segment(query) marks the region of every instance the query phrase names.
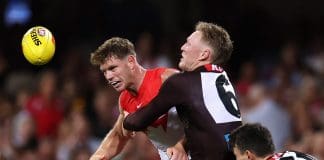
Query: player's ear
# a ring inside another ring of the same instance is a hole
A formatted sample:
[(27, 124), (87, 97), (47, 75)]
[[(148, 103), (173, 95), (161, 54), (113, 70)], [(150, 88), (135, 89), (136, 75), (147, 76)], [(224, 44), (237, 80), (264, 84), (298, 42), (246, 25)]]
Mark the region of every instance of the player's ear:
[(128, 55), (127, 58), (127, 63), (130, 68), (133, 69), (136, 63), (136, 59), (134, 55)]
[(256, 160), (256, 157), (253, 152), (252, 152), (248, 150), (246, 150), (245, 153), (247, 156), (248, 160)]
[(200, 54), (198, 58), (199, 61), (203, 61), (208, 60), (211, 56), (211, 50), (208, 48), (207, 48), (203, 50)]

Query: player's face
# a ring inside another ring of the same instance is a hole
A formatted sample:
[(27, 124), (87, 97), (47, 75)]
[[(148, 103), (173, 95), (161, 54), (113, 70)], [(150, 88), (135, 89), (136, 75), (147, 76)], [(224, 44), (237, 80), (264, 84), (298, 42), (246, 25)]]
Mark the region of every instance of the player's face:
[(105, 78), (108, 82), (108, 84), (112, 86), (116, 91), (120, 92), (124, 90), (130, 86), (132, 77), (131, 70), (131, 68), (129, 60), (129, 56), (124, 57), (126, 58), (120, 59), (114, 56), (106, 59), (105, 63), (104, 63), (100, 65), (100, 69), (104, 74)]
[(238, 148), (237, 150), (237, 147), (234, 147), (233, 150), (234, 154), (236, 158), (236, 160), (249, 160), (248, 156), (246, 155), (248, 154), (242, 153), (241, 152)]
[(180, 60), (179, 65), (178, 63), (179, 68), (185, 71), (193, 71), (199, 62), (199, 56), (203, 51), (203, 46), (201, 41), (202, 33), (199, 31), (195, 31), (188, 37), (186, 43), (182, 45), (181, 49), (182, 53), (182, 57)]

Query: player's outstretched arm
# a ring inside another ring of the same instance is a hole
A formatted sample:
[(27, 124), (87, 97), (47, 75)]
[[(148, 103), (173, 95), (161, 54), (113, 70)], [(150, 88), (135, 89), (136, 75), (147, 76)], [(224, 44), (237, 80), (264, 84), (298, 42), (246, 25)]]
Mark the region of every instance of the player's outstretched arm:
[(130, 137), (126, 136), (123, 135), (122, 126), (122, 125), (124, 118), (124, 114), (121, 108), (120, 110), (120, 114), (113, 128), (106, 136), (96, 151), (91, 157), (90, 160), (107, 160), (111, 159), (121, 152), (123, 148), (126, 144)]
[(185, 136), (183, 136), (183, 138), (178, 141), (174, 146), (167, 148), (167, 153), (170, 159), (171, 160), (187, 160), (189, 159), (184, 146), (185, 146), (185, 142), (186, 142)]
[(182, 85), (183, 81), (182, 75), (178, 74), (168, 78), (163, 84), (157, 96), (147, 105), (138, 109), (136, 112), (132, 113), (125, 117), (125, 119), (123, 123), (123, 127), (128, 130), (135, 131), (140, 131), (144, 130), (157, 119), (164, 114), (168, 112), (168, 110), (174, 106), (181, 106), (185, 101), (185, 94), (183, 90), (184, 85), (183, 87)]

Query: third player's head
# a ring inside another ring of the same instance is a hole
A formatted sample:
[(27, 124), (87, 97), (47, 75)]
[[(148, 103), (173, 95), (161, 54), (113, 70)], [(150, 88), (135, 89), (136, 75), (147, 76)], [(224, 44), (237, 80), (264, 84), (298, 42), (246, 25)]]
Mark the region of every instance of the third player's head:
[(267, 128), (264, 127), (257, 123), (255, 124), (246, 124), (240, 127), (233, 131), (230, 135), (230, 144), (232, 147), (237, 160), (255, 160), (264, 159), (269, 156), (273, 154), (275, 149), (274, 146), (270, 132)]
[(195, 30), (187, 39), (186, 43), (182, 45), (181, 49), (182, 53), (182, 57), (179, 63), (179, 68), (185, 71), (191, 71), (195, 69), (200, 66), (207, 64), (216, 64), (221, 65), (225, 63), (230, 57), (233, 49), (233, 45), (229, 35), (226, 30), (216, 24), (203, 22), (198, 22), (196, 26)]
[(129, 40), (122, 38), (116, 37), (112, 37), (114, 38), (109, 39), (102, 44), (96, 51), (91, 54), (91, 58), (90, 60), (93, 65), (99, 66), (109, 84), (113, 86), (117, 91), (123, 91), (124, 89), (128, 89), (132, 87), (134, 79), (134, 70), (136, 70), (139, 65), (137, 62), (136, 57), (134, 46)]

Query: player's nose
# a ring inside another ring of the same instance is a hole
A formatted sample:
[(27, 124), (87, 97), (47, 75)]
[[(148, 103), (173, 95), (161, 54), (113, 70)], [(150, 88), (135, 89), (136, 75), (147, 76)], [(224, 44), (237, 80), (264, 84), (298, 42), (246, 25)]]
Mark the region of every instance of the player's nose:
[(110, 71), (106, 71), (104, 74), (105, 77), (108, 82), (112, 81), (113, 79), (113, 75)]
[(184, 51), (186, 47), (186, 43), (184, 43), (181, 47), (181, 51)]

